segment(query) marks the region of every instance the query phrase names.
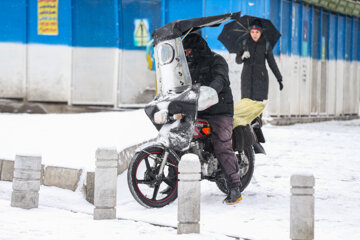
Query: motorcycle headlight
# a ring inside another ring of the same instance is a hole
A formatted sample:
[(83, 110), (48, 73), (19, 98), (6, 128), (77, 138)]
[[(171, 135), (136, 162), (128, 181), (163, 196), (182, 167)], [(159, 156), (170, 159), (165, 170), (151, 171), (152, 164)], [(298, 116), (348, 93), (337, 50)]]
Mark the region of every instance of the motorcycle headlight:
[(164, 43), (159, 46), (158, 53), (160, 64), (163, 65), (171, 63), (173, 61), (175, 54), (174, 48), (169, 44), (168, 43)]
[(164, 110), (161, 110), (157, 112), (154, 115), (154, 122), (158, 124), (163, 124), (167, 123), (168, 119), (168, 111)]

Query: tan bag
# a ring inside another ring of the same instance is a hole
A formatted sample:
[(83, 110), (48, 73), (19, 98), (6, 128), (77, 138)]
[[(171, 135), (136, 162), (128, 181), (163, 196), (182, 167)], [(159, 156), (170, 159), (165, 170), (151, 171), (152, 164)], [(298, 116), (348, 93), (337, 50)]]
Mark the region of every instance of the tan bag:
[(234, 124), (233, 128), (234, 128), (240, 125), (244, 126), (252, 122), (253, 118), (254, 119), (262, 113), (266, 106), (268, 102), (268, 100), (260, 101), (255, 101), (248, 98), (243, 98), (245, 99), (242, 99), (234, 105)]

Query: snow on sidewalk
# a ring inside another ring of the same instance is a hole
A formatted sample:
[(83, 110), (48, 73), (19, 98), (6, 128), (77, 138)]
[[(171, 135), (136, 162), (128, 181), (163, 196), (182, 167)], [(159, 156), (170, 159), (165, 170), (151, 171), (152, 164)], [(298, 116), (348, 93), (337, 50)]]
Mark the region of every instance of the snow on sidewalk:
[[(31, 239), (32, 234), (38, 234), (37, 239), (57, 239), (59, 235), (63, 239), (78, 239), (83, 236), (93, 240), (103, 232), (109, 231), (109, 237), (123, 237), (120, 232), (129, 236), (124, 239), (226, 239), (225, 234), (259, 240), (278, 239), (289, 239), (290, 175), (298, 173), (314, 174), (315, 178), (315, 239), (337, 240), (342, 239), (360, 239), (360, 156), (360, 120), (336, 121), (288, 126), (264, 125), (263, 130), (267, 141), (264, 145), (267, 155), (256, 155), (254, 177), (243, 195), (243, 201), (234, 206), (227, 206), (221, 203), (225, 196), (219, 191), (214, 183), (201, 181), (201, 234), (194, 236), (177, 236), (175, 228), (158, 228), (143, 222), (173, 226), (177, 225), (177, 201), (161, 209), (147, 209), (139, 205), (130, 194), (127, 185), (126, 172), (118, 177), (117, 217), (138, 220), (142, 222), (110, 220), (99, 222), (92, 220), (93, 206), (85, 201), (79, 189), (75, 192), (56, 188), (41, 186), (39, 208), (30, 210), (15, 209), (10, 207), (11, 182), (0, 182), (0, 240), (19, 239)], [(15, 154), (23, 151), (38, 150), (42, 155), (45, 164), (76, 168), (81, 167), (88, 170), (93, 168), (96, 147), (105, 146), (116, 146), (118, 150), (154, 137), (156, 132), (142, 110), (133, 112), (56, 115), (30, 115), (0, 114), (0, 132), (7, 137), (0, 138), (0, 158), (14, 158)], [(53, 220), (58, 218), (58, 224)]]
[(183, 240), (191, 239), (208, 240), (212, 240), (221, 239), (226, 240), (233, 239), (217, 234), (201, 234), (177, 235), (176, 229), (164, 227), (158, 227), (145, 223), (126, 220), (104, 220), (94, 221), (92, 215), (81, 213), (77, 213), (61, 209), (40, 206), (39, 208), (27, 210), (10, 207), (10, 202), (6, 200), (0, 200), (0, 240), (61, 240), (98, 239), (132, 239), (151, 240), (155, 239), (162, 240), (176, 239)]

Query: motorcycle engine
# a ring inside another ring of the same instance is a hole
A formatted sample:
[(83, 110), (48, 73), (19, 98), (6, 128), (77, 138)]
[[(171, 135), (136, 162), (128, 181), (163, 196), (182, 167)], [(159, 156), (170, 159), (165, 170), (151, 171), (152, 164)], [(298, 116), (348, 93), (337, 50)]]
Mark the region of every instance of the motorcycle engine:
[(218, 167), (218, 162), (217, 158), (216, 158), (211, 154), (208, 159), (207, 170), (209, 176), (211, 176), (217, 171)]
[(200, 160), (201, 164), (201, 171), (203, 176), (207, 176), (209, 177), (213, 175), (217, 171), (218, 167), (218, 161), (214, 156), (214, 155), (203, 149), (206, 148), (206, 144), (204, 142), (198, 141), (196, 142), (192, 142), (191, 144), (190, 151), (198, 156)]

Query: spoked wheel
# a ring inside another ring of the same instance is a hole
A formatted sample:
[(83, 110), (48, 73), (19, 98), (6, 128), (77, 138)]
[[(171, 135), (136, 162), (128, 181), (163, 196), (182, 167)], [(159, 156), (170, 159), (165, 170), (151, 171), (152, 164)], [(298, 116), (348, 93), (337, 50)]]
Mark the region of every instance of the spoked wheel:
[[(240, 179), (242, 184), (241, 189), (242, 192), (247, 187), (250, 182), (253, 175), (254, 169), (255, 155), (252, 146), (249, 147), (244, 149), (245, 150), (241, 153), (236, 154), (237, 158), (238, 158), (239, 170)], [(221, 177), (216, 180), (216, 183), (218, 187), (223, 193), (228, 194), (229, 190), (228, 187), (228, 183), (225, 177)]]
[(158, 147), (150, 146), (135, 154), (129, 165), (128, 172), (128, 184), (130, 191), (135, 199), (142, 205), (146, 207), (162, 207), (174, 201), (177, 197), (177, 193), (178, 171), (177, 167), (178, 163), (178, 158), (170, 152), (167, 158), (167, 161), (164, 168), (163, 174), (159, 175), (162, 160), (164, 156), (164, 148)]

